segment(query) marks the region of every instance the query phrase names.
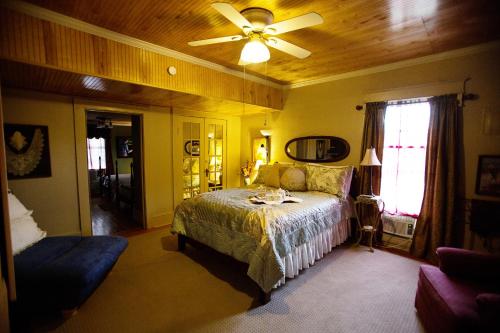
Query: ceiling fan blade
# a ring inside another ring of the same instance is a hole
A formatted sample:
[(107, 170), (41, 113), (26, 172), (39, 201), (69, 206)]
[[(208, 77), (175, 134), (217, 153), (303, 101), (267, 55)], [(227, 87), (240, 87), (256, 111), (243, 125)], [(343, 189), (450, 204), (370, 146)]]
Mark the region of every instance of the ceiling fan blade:
[(276, 35), (291, 31), (292, 31), (308, 27), (320, 24), (324, 22), (322, 16), (314, 12), (313, 12), (303, 15), (287, 20), (272, 24), (267, 26), (264, 30), (266, 34), (272, 35)]
[(270, 37), (266, 42), (267, 45), (283, 52), (294, 56), (298, 58), (303, 59), (307, 57), (311, 54), (311, 52), (307, 50), (295, 45), (285, 41), (276, 37)]
[(211, 4), (212, 7), (225, 17), (244, 31), (247, 31), (253, 29), (253, 25), (239, 12), (231, 5), (227, 3), (216, 3), (218, 2)]
[(188, 42), (188, 45), (193, 46), (198, 46), (214, 44), (219, 43), (229, 42), (238, 41), (244, 38), (243, 36), (239, 35), (232, 35), (234, 36), (229, 36), (214, 38), (202, 40)]

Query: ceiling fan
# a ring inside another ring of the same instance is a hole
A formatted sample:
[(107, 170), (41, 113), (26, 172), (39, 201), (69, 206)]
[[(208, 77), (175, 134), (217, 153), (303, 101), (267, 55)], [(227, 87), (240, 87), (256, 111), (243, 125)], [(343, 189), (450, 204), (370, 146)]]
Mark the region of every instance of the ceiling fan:
[(313, 12), (273, 24), (274, 17), (273, 13), (266, 9), (258, 7), (253, 7), (247, 8), (239, 12), (230, 4), (226, 3), (214, 3), (210, 5), (237, 26), (242, 29), (244, 35), (237, 35), (214, 38), (189, 42), (189, 46), (200, 46), (212, 44), (244, 40), (248, 40), (242, 50), (238, 65), (245, 65), (251, 63), (258, 63), (267, 61), (270, 57), (270, 53), (266, 45), (273, 48), (301, 59), (308, 57), (311, 53), (310, 51), (285, 41), (274, 36), (284, 33), (316, 25), (323, 23), (323, 18), (318, 14)]

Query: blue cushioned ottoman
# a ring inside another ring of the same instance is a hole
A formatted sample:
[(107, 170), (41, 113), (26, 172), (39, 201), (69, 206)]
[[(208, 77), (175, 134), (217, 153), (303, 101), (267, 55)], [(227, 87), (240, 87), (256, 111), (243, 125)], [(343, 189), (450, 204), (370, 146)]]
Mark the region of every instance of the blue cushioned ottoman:
[(39, 309), (62, 310), (73, 309), (82, 304), (99, 285), (111, 269), (127, 246), (128, 242), (125, 238), (112, 236), (95, 236), (89, 237), (69, 236), (67, 237), (47, 237), (20, 253), (14, 257), (17, 295), (17, 305), (23, 309)]

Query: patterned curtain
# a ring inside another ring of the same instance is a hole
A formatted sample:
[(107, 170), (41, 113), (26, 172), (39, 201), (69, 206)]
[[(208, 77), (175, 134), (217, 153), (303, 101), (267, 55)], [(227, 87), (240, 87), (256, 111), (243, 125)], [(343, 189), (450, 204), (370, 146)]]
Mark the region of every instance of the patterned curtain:
[(435, 251), (440, 246), (460, 246), (463, 239), (463, 226), (462, 203), (460, 199), (463, 195), (463, 162), (462, 117), (456, 95), (448, 95), (430, 98), (430, 119), (427, 143), (424, 196), (421, 210), (417, 222), (414, 236), (410, 251), (414, 256), (427, 259), (433, 262), (437, 262)]
[[(382, 163), (384, 140), (384, 131), (385, 111), (387, 106), (387, 102), (375, 102), (371, 103), (367, 103), (366, 108), (360, 160), (360, 162), (363, 158), (367, 148), (374, 147), (376, 151), (378, 159)], [(381, 175), (381, 167), (360, 167), (360, 194), (366, 194), (370, 192), (370, 168), (372, 168), (373, 177), (372, 180), (374, 194), (379, 195), (380, 193)], [(383, 228), (382, 224), (380, 222), (376, 237), (377, 241), (381, 241)], [(368, 213), (363, 210), (360, 215)]]

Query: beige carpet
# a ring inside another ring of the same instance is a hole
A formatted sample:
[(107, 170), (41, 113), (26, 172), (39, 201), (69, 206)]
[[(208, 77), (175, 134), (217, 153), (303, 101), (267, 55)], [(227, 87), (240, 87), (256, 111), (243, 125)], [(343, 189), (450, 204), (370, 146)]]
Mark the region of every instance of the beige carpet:
[(188, 246), (184, 254), (176, 251), (176, 238), (165, 229), (129, 238), (129, 247), (104, 282), (79, 310), (76, 315), (66, 320), (43, 319), (33, 320), (32, 326), (35, 331), (79, 332), (324, 332), (422, 332), (413, 305), (419, 262), (382, 251), (368, 252), (365, 247), (344, 246), (337, 248), (314, 266), (273, 293), (271, 302), (264, 306), (255, 306), (253, 298), (259, 292), (240, 266), (220, 255)]

